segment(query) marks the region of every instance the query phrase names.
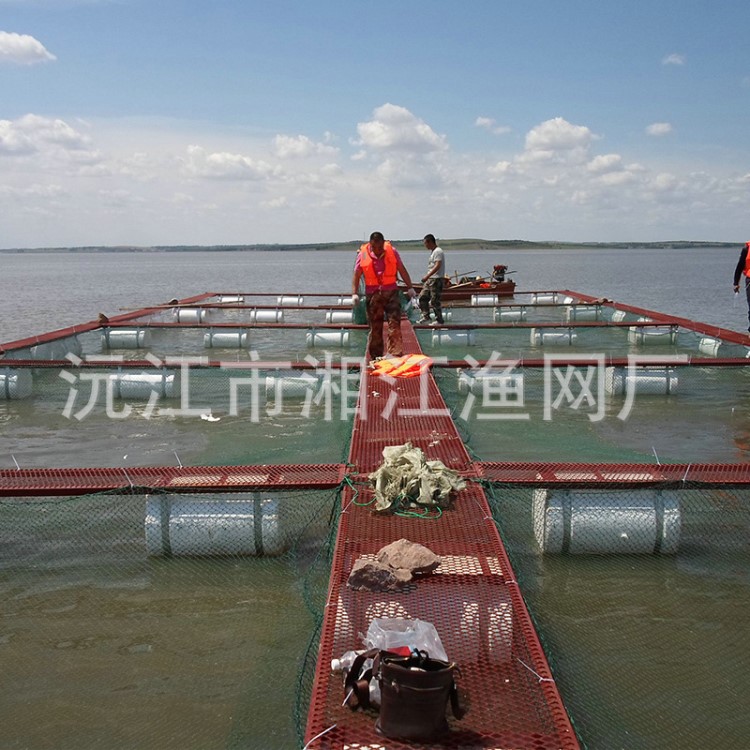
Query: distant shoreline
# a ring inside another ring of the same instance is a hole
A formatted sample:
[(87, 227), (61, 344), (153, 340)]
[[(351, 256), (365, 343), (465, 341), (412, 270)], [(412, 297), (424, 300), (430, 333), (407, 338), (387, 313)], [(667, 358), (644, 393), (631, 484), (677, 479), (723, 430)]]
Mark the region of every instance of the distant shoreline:
[[(360, 245), (361, 240), (346, 242), (291, 244), (262, 244), (203, 246), (98, 246), (19, 248), (0, 248), (0, 253), (11, 254), (70, 254), (93, 253), (158, 253), (181, 252), (241, 252), (318, 251), (350, 251)], [(491, 240), (466, 238), (440, 240), (440, 244), (444, 249), (482, 251), (504, 250), (569, 249), (621, 249), (648, 248), (656, 250), (663, 249), (682, 249), (740, 247), (742, 242), (669, 241), (655, 242), (563, 242), (549, 241), (539, 242), (520, 240)], [(393, 240), (394, 244), (402, 251), (423, 250), (422, 240)]]

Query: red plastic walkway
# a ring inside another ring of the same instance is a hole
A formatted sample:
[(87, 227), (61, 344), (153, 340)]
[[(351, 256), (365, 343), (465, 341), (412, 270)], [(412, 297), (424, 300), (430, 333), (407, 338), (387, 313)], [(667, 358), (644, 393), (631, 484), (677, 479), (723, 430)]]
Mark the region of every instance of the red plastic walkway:
[[(359, 638), (373, 617), (409, 617), (433, 622), (450, 658), (461, 666), (460, 686), (469, 711), (461, 721), (451, 720), (451, 733), (436, 746), (450, 748), (575, 748), (579, 747), (499, 536), (481, 485), (470, 481), (467, 489), (460, 493), (454, 508), (435, 520), (376, 515), (364, 504), (372, 497), (368, 488), (355, 499), (353, 490), (344, 493), (306, 735), (310, 750), (326, 748), (401, 748), (413, 745), (383, 738), (374, 732), (375, 715), (342, 707), (344, 695), (341, 674), (330, 674), (330, 660), (362, 645)], [(470, 478), (475, 469), (432, 377), (391, 380), (363, 374), (349, 457), (355, 471), (366, 475), (381, 465), (383, 447), (409, 442), (421, 448), (429, 459), (437, 459)], [(346, 580), (355, 561), (402, 537), (425, 545), (443, 558), (436, 573), (396, 595), (348, 590)], [(406, 352), (421, 352), (412, 325), (401, 322)]]

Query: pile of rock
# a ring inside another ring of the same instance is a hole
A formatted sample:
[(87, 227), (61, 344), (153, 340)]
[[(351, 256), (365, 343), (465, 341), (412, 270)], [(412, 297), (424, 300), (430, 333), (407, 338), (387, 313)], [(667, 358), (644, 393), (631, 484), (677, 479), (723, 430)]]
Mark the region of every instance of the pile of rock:
[(382, 548), (377, 554), (375, 559), (361, 558), (354, 563), (346, 585), (352, 589), (383, 592), (400, 590), (420, 577), (431, 574), (441, 563), (440, 557), (424, 546), (405, 539), (401, 539)]

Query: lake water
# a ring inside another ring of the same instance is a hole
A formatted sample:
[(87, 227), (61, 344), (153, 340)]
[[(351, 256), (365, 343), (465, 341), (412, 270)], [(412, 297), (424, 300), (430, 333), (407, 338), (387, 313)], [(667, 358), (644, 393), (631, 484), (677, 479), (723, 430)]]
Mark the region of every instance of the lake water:
[[(349, 292), (354, 248), (351, 252), (209, 252), (69, 254), (0, 254), (0, 343), (90, 320), (102, 312), (112, 317), (123, 309), (159, 303), (208, 291), (228, 292)], [(732, 293), (731, 284), (740, 248), (657, 250), (636, 247), (628, 250), (596, 249), (531, 250), (502, 252), (456, 251), (446, 253), (447, 272), (488, 274), (495, 263), (505, 263), (514, 274), (518, 290), (569, 289), (741, 331), (747, 328), (746, 304)], [(404, 263), (414, 279), (420, 278), (427, 264), (428, 252), (404, 252)]]
[[(6, 686), (0, 697), (1, 746), (16, 748), (297, 748), (291, 713), (298, 672), (314, 622), (304, 607), (305, 588), (293, 559), (167, 560), (143, 556), (143, 500), (95, 497), (46, 507), (0, 532), (0, 650)], [(539, 555), (529, 534), (528, 490), (515, 488), (499, 493), (497, 516), (513, 538), (514, 564), (557, 671), (559, 684), (588, 748), (712, 747), (743, 747), (750, 730), (742, 702), (750, 688), (746, 659), (732, 657), (739, 629), (748, 616), (747, 505), (742, 493), (684, 494), (686, 541), (677, 556), (556, 557)], [(141, 307), (205, 292), (349, 292), (354, 247), (351, 252), (223, 252), (95, 254), (0, 254), (0, 343)], [(301, 419), (285, 412), (255, 425), (249, 418), (216, 422), (93, 418), (79, 424), (61, 417), (66, 392), (60, 398), (0, 403), (0, 467), (11, 468), (14, 450), (25, 467), (195, 463), (220, 464), (342, 461), (346, 456), (350, 425)], [(521, 291), (566, 288), (739, 331), (746, 330), (746, 302), (733, 296), (731, 284), (739, 249), (663, 250), (584, 249), (447, 253), (448, 272), (486, 275), (494, 263), (508, 264)], [(700, 393), (688, 390), (682, 401), (657, 403), (623, 424), (612, 418), (593, 428), (584, 415), (574, 423), (469, 423), (469, 443), (481, 459), (510, 460), (593, 460), (650, 460), (652, 449), (670, 460), (747, 460), (750, 424), (726, 421), (725, 411), (744, 421), (747, 385), (704, 407)], [(404, 252), (404, 262), (416, 280), (426, 266), (427, 252)], [(330, 497), (315, 498), (325, 525), (331, 514)], [(445, 392), (455, 395), (453, 373), (439, 373)], [(60, 514), (51, 536), (44, 515)], [(317, 570), (318, 590), (325, 592), (327, 572)]]

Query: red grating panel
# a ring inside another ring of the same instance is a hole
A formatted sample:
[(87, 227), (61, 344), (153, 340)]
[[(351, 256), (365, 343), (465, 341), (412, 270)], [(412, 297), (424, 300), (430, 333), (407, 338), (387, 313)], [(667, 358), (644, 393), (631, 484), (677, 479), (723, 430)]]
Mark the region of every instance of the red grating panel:
[(478, 462), (476, 466), (482, 478), (492, 482), (514, 484), (549, 485), (612, 487), (627, 487), (670, 484), (708, 486), (713, 484), (722, 487), (750, 485), (750, 464), (628, 464), (574, 463), (520, 463)]
[[(665, 324), (678, 325), (708, 336), (718, 337), (730, 342), (748, 345), (748, 335), (727, 329), (695, 321), (621, 303), (608, 302), (604, 305), (650, 318), (658, 323)], [(585, 302), (592, 302), (597, 298), (568, 290), (561, 290), (559, 294), (573, 296)]]
[[(448, 654), (461, 667), (460, 689), (469, 712), (461, 721), (451, 720), (451, 731), (438, 745), (447, 748), (575, 748), (579, 747), (493, 520), (484, 493), (479, 484), (472, 483), (460, 494), (454, 507), (435, 520), (376, 515), (369, 508), (352, 503), (353, 493), (348, 489), (344, 494), (306, 735), (310, 748), (409, 748), (413, 744), (380, 738), (374, 730), (375, 716), (369, 712), (354, 712), (341, 705), (344, 697), (341, 675), (330, 675), (330, 660), (362, 645), (358, 636), (375, 616), (420, 618), (435, 624)], [(369, 411), (366, 421), (356, 417), (349, 460), (363, 471), (370, 471), (380, 464), (382, 445), (410, 441), (424, 448), (429, 458), (440, 458), (445, 464), (473, 468), (448, 414), (390, 420)], [(436, 573), (398, 594), (351, 591), (345, 584), (353, 563), (401, 537), (425, 545), (441, 556), (442, 562)], [(385, 383), (381, 379), (367, 377), (362, 379), (360, 407), (365, 389), (376, 387), (383, 398), (394, 392), (410, 406), (419, 405), (418, 379)], [(428, 376), (428, 407), (446, 409), (432, 377)], [(406, 349), (418, 349), (410, 326), (404, 324)], [(371, 497), (369, 488), (355, 500), (365, 504)]]
[(261, 465), (208, 467), (163, 467), (39, 469), (0, 470), (0, 497), (16, 496), (71, 495), (144, 487), (186, 492), (247, 491), (259, 489), (322, 489), (337, 487), (343, 479), (346, 467), (340, 464), (322, 464), (318, 465)]

